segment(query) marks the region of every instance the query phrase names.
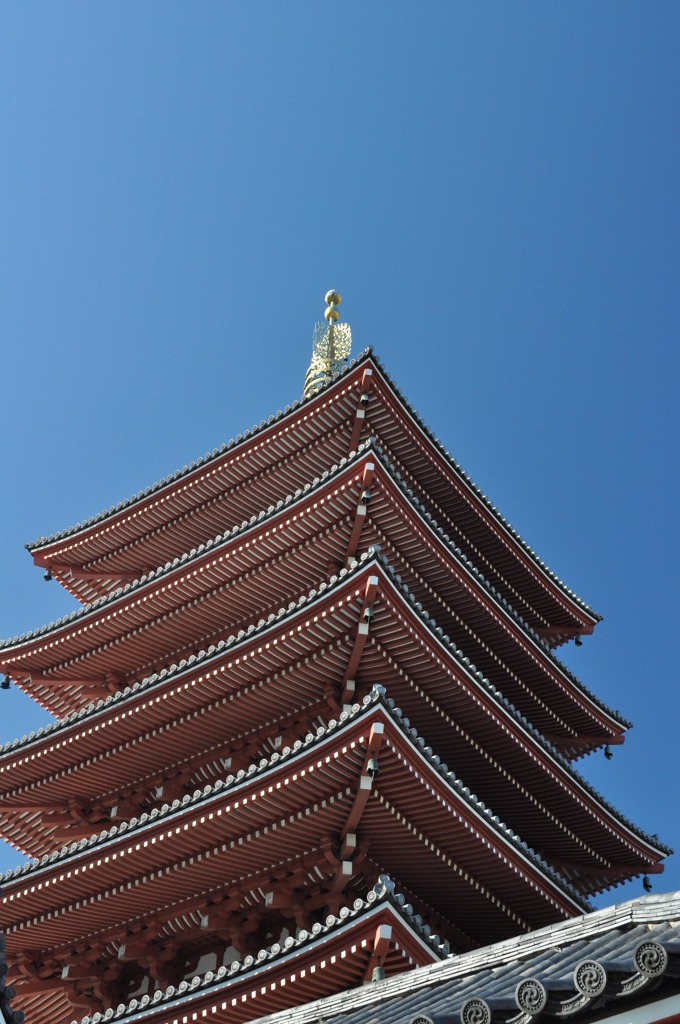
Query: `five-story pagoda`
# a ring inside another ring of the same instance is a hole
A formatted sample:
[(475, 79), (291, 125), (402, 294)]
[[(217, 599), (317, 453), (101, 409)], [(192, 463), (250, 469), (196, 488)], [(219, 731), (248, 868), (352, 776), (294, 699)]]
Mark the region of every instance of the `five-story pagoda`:
[(301, 400), (171, 478), (80, 526), (29, 545), (35, 563), (83, 603), (81, 611), (0, 645), (0, 667), (7, 677), (57, 717), (55, 724), (0, 751), (0, 830), (33, 860), (5, 877), (0, 906), (16, 1006), (39, 1024), (128, 1011), (160, 1024), (176, 1020), (245, 1021), (581, 914), (589, 896), (640, 874), (659, 873), (667, 848), (634, 826), (586, 783), (571, 765), (585, 753), (622, 742), (628, 723), (599, 700), (555, 656), (557, 646), (592, 632), (599, 617), (553, 575), (494, 508), (426, 427), (369, 349), (349, 364), (350, 332), (338, 319), (339, 294), (330, 291)]

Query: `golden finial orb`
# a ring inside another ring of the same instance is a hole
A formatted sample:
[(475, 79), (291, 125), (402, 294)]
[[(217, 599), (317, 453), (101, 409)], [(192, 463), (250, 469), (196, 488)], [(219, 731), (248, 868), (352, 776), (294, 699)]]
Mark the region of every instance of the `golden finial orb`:
[(324, 314), (326, 320), (330, 323), (331, 321), (336, 322), (339, 318), (339, 313), (337, 307), (341, 302), (341, 296), (336, 290), (329, 290), (325, 296), (325, 300), (328, 305)]
[(304, 395), (308, 397), (314, 394), (327, 384), (336, 374), (346, 367), (351, 349), (351, 330), (347, 323), (337, 323), (339, 316), (338, 306), (342, 303), (340, 294), (334, 290), (329, 290), (325, 296), (327, 307), (324, 314), (326, 323), (317, 323), (314, 328), (314, 334), (312, 360), (305, 378)]

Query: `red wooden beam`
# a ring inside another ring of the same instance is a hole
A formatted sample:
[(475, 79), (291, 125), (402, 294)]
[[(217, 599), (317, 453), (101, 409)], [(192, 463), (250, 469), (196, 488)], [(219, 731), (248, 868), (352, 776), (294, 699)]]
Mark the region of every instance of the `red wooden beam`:
[(372, 388), (373, 382), (372, 375), (373, 377), (372, 368), (367, 368), (363, 373), (361, 382), (359, 399), (355, 416), (355, 420), (349, 445), (348, 452), (350, 453), (356, 450), (365, 420), (365, 404), (361, 400), (364, 395), (368, 395)]
[(350, 702), (354, 692), (355, 686), (354, 677), (359, 665), (369, 632), (370, 622), (364, 619), (367, 609), (371, 609), (377, 591), (378, 577), (370, 575), (367, 581), (361, 613), (353, 648), (345, 675), (342, 693), (341, 703), (346, 704)]
[(580, 735), (574, 736), (558, 736), (546, 733), (543, 737), (556, 747), (566, 746), (585, 747), (609, 745), (623, 745), (625, 741), (625, 735), (617, 734), (609, 736)]
[(58, 690), (70, 687), (81, 687), (85, 689), (92, 689), (100, 692), (115, 694), (121, 689), (122, 685), (109, 674), (98, 678), (87, 678), (81, 679), (68, 677), (64, 678), (53, 675), (46, 675), (33, 671), (22, 670), (20, 666), (13, 666), (4, 669), (7, 676), (15, 681), (19, 686), (26, 685), (43, 685)]
[[(68, 574), (74, 580), (95, 581), (112, 578), (117, 581), (126, 582), (134, 582), (152, 570), (148, 568), (131, 571), (119, 571), (113, 570), (109, 572), (103, 571), (86, 571), (77, 566), (70, 566), (53, 562), (49, 563), (45, 562), (44, 566), (53, 574)], [(44, 565), (36, 561), (36, 564)]]
[(368, 765), (371, 758), (376, 756), (381, 746), (384, 733), (384, 723), (378, 721), (372, 725), (367, 746), (362, 773), (359, 780), (359, 784), (352, 807), (342, 832), (342, 849), (347, 841), (347, 836), (355, 832), (371, 793), (375, 776), (368, 773)]
[(383, 966), (388, 953), (392, 938), (392, 929), (391, 925), (381, 924), (376, 929), (373, 941), (373, 951), (364, 975), (364, 982), (370, 981), (374, 968)]
[[(357, 506), (353, 528), (350, 538), (345, 558), (345, 565), (348, 565), (351, 558), (355, 554), (366, 517), (367, 505), (364, 501), (360, 500)], [(373, 480), (375, 472), (375, 464), (370, 462), (365, 465), (362, 479), (361, 490), (362, 495), (369, 490)]]

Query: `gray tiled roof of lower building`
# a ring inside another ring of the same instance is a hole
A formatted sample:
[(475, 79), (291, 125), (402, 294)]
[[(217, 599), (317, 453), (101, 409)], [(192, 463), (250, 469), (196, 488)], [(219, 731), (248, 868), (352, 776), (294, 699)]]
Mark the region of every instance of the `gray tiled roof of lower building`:
[[(551, 1016), (588, 1020), (590, 1010), (599, 1012), (608, 1004), (618, 1011), (652, 990), (656, 999), (680, 992), (680, 892), (645, 897), (432, 964), (380, 982), (376, 982), (254, 1020), (252, 1024), (423, 1024), (433, 1021), (454, 1024), (486, 1024), (485, 1008), (493, 1007), (500, 1020), (520, 1024), (532, 1024), (540, 1019), (540, 999), (548, 995)], [(213, 986), (224, 996), (231, 982), (239, 982), (248, 972), (283, 954), (279, 946), (226, 969), (195, 978), (192, 982), (121, 1005), (107, 1019), (142, 1024), (148, 1014), (168, 1004), (172, 1011), (190, 1011), (192, 1001)], [(352, 916), (363, 913), (366, 905), (358, 900), (353, 909), (317, 928), (316, 933), (291, 940), (286, 951), (299, 950)], [(399, 900), (380, 883), (365, 903), (387, 898)], [(522, 1013), (516, 1000), (520, 983), (524, 988), (524, 998), (532, 1012)], [(80, 1024), (98, 1024), (103, 1015), (86, 1016)]]
[(501, 1020), (524, 1024), (539, 1020), (541, 1013), (523, 1013), (516, 999), (519, 983), (525, 983), (525, 995), (537, 1010), (542, 996), (548, 994), (550, 1013), (566, 1018), (576, 1014), (586, 1020), (589, 1008), (600, 1011), (604, 1005), (625, 1009), (627, 1000), (638, 999), (656, 985), (658, 998), (666, 992), (680, 993), (680, 892), (657, 896), (646, 897), (558, 924), (380, 982), (311, 1003), (296, 1009), (259, 1018), (258, 1024), (405, 1024), (427, 1024), (428, 1020), (453, 1024), (487, 1024), (486, 1009), (490, 1005)]

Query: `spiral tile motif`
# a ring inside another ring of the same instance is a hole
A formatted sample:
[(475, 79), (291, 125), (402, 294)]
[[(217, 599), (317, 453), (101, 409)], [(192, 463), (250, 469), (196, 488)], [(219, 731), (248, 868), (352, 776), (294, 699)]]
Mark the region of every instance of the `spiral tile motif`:
[(574, 973), (574, 983), (579, 992), (591, 998), (601, 995), (605, 990), (607, 982), (607, 976), (603, 966), (596, 961), (584, 960), (576, 966)]
[(533, 1015), (537, 1015), (543, 1011), (547, 1003), (547, 991), (540, 981), (533, 979), (525, 979), (517, 985), (515, 992), (515, 998), (518, 1008), (528, 1014)]
[(647, 940), (642, 942), (636, 947), (634, 955), (635, 966), (639, 972), (649, 977), (657, 977), (664, 973), (668, 965), (668, 954), (661, 944), (652, 940)]
[(492, 1013), (489, 1006), (484, 1000), (477, 998), (473, 998), (466, 1001), (461, 1008), (460, 1013), (461, 1024), (491, 1024)]

